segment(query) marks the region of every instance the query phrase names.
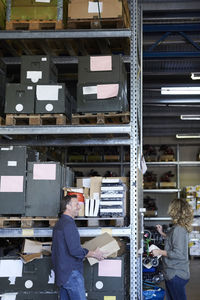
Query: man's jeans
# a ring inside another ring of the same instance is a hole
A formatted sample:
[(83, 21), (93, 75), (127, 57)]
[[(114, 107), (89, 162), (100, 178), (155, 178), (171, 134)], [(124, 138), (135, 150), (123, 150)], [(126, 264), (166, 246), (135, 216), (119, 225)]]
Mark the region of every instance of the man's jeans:
[(60, 300), (86, 300), (84, 284), (84, 279), (82, 275), (79, 271), (75, 270), (73, 270), (68, 280), (60, 289)]
[(170, 280), (166, 280), (165, 282), (166, 288), (166, 292), (167, 300), (185, 300), (187, 299), (185, 290), (185, 286), (188, 282), (190, 280), (185, 280), (177, 276), (175, 276)]

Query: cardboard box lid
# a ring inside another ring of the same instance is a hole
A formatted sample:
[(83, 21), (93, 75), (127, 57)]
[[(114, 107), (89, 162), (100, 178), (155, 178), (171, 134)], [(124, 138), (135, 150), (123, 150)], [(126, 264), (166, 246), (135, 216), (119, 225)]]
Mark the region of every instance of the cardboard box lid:
[[(82, 246), (87, 249), (91, 251), (97, 250), (95, 249), (98, 248), (102, 251), (106, 252), (107, 256), (108, 257), (109, 257), (114, 254), (116, 255), (116, 253), (120, 248), (117, 242), (112, 236), (107, 233), (105, 233), (103, 234), (98, 236), (89, 241), (85, 242)], [(87, 258), (90, 264), (91, 265), (92, 265), (98, 262), (98, 260), (94, 258), (89, 257)]]
[(46, 251), (50, 253), (51, 253), (51, 248), (52, 242), (44, 242), (34, 241), (29, 239), (25, 239), (24, 245), (22, 251), (22, 253), (30, 254), (39, 253), (43, 253), (41, 252)]

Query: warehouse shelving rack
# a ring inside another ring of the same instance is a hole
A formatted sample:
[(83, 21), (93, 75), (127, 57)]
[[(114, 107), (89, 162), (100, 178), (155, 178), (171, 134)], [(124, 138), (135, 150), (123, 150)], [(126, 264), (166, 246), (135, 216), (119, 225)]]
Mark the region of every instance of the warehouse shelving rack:
[[(130, 64), (130, 124), (120, 125), (100, 125), (82, 126), (78, 125), (54, 126), (4, 126), (0, 127), (0, 135), (11, 137), (7, 142), (11, 144), (16, 141), (12, 140), (12, 136), (19, 135), (30, 136), (44, 136), (57, 135), (65, 137), (73, 143), (73, 139), (81, 135), (81, 140), (84, 145), (84, 139), (87, 139), (86, 135), (99, 135), (104, 138), (106, 134), (111, 134), (120, 135), (120, 139), (116, 138), (113, 139), (113, 145), (130, 145), (130, 223), (129, 227), (119, 228), (115, 227), (107, 229), (113, 236), (126, 237), (130, 239), (130, 300), (142, 299), (141, 260), (141, 255), (138, 254), (138, 249), (142, 247), (141, 226), (139, 210), (142, 202), (142, 176), (138, 168), (142, 151), (142, 125), (141, 82), (142, 58), (141, 19), (137, 0), (129, 0), (131, 20), (131, 29), (91, 30), (72, 30), (50, 31), (0, 31), (0, 41), (9, 40), (43, 40), (47, 39), (60, 40), (64, 39), (105, 38), (130, 38), (130, 57), (124, 57), (124, 60)], [(33, 228), (29, 229), (13, 228), (0, 228), (0, 237), (50, 237), (52, 234), (52, 228)], [(102, 233), (102, 228), (85, 228), (82, 227), (78, 229), (82, 237), (92, 237)], [(59, 63), (77, 63), (77, 57), (58, 57), (54, 59)], [(8, 64), (19, 64), (19, 58), (5, 58), (4, 62)], [(49, 142), (47, 139), (46, 145), (51, 145), (55, 143), (52, 138)], [(93, 145), (98, 144), (105, 145), (103, 140), (98, 142), (93, 141)], [(62, 143), (68, 145), (67, 140)], [(42, 142), (35, 140), (36, 144)], [(122, 135), (125, 139), (120, 140)]]
[[(189, 147), (199, 147), (199, 145), (198, 144), (194, 144), (186, 143), (187, 144), (182, 143), (180, 143), (175, 144), (170, 144), (170, 146), (176, 148), (176, 159), (175, 161), (163, 162), (157, 162), (159, 161), (151, 162), (146, 162), (147, 166), (151, 167), (152, 170), (154, 167), (159, 168), (175, 167), (177, 175), (176, 176), (176, 184), (177, 188), (171, 189), (143, 189), (144, 194), (173, 194), (177, 196), (178, 197), (180, 197), (182, 189), (181, 188), (181, 180), (180, 178), (182, 170), (181, 171), (182, 167), (200, 167), (200, 161), (192, 160), (183, 160), (180, 158), (182, 149)], [(147, 221), (163, 221), (163, 222), (172, 220), (171, 219), (171, 218), (167, 216), (162, 216), (158, 217), (145, 217), (144, 220)], [(157, 146), (159, 145), (155, 145), (153, 146)]]

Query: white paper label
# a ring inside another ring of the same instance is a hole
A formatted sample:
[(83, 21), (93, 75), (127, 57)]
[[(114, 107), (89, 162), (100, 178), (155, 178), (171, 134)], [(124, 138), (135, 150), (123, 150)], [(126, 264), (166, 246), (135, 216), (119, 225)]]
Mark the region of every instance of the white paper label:
[(30, 79), (33, 83), (37, 83), (41, 78), (42, 80), (42, 71), (27, 71), (27, 79)]
[(54, 284), (55, 282), (55, 274), (53, 270), (51, 270), (51, 274), (49, 276), (48, 284)]
[(8, 164), (6, 165), (11, 166), (17, 166), (17, 161), (8, 161)]
[(3, 147), (2, 146), (1, 151), (6, 151), (13, 150), (13, 146), (9, 146), (11, 147), (5, 147), (7, 148)]
[(19, 260), (0, 260), (0, 277), (22, 277), (22, 273), (23, 263), (22, 261), (18, 259)]
[(18, 112), (21, 112), (23, 109), (23, 105), (22, 104), (18, 104), (15, 106), (15, 110)]
[(90, 178), (84, 178), (83, 181), (83, 187), (90, 188), (90, 184), (91, 180)]
[(37, 2), (44, 3), (50, 3), (51, 0), (35, 0), (36, 4)]
[(27, 90), (32, 90), (34, 88), (31, 86), (27, 86)]
[(96, 94), (97, 94), (97, 86), (86, 86), (88, 87), (83, 87), (83, 95)]
[(6, 293), (1, 295), (0, 294), (1, 300), (16, 300), (16, 297), (18, 293)]
[(103, 2), (93, 2), (89, 1), (88, 6), (88, 13), (102, 13), (103, 9)]
[(42, 59), (41, 57), (41, 61), (47, 61), (47, 57), (43, 57)]
[(62, 86), (60, 85), (37, 85), (36, 90), (36, 94), (37, 100), (42, 101), (58, 101), (58, 97), (59, 89), (62, 89)]
[(10, 281), (10, 285), (15, 285), (16, 279), (16, 277), (9, 277), (8, 280)]

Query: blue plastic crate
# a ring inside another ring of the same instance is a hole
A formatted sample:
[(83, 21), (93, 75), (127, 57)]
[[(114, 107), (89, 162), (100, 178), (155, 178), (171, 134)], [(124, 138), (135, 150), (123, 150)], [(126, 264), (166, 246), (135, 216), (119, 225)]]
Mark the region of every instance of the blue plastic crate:
[(157, 287), (153, 287), (152, 289), (146, 290), (143, 291), (143, 300), (151, 300), (149, 299), (157, 300), (155, 299), (160, 300), (164, 300), (165, 294), (165, 290), (163, 288)]

